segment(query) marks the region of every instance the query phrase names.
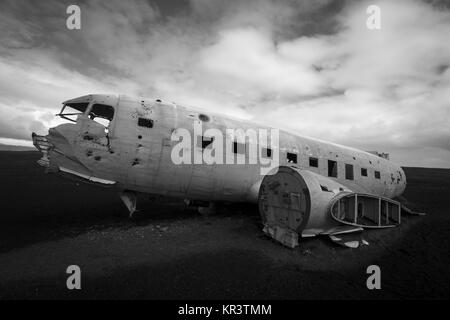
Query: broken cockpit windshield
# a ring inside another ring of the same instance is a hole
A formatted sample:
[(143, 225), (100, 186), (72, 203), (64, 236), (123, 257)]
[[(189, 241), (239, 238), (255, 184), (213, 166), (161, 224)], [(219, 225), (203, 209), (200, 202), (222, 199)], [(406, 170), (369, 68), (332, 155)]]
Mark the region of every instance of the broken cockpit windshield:
[(111, 121), (112, 121), (114, 114), (114, 110), (112, 106), (101, 104), (94, 104), (91, 109), (89, 113), (89, 118), (99, 123), (105, 127), (108, 128)]
[(89, 104), (88, 102), (78, 102), (76, 103), (69, 103), (65, 104), (60, 112), (60, 113), (56, 115), (59, 116), (64, 119), (74, 122), (76, 122), (78, 115), (79, 115), (83, 114), (86, 110)]
[[(88, 115), (91, 120), (93, 120), (107, 128), (113, 118), (114, 114), (114, 110), (112, 106), (101, 104), (94, 104), (90, 109)], [(76, 122), (78, 116), (85, 113), (89, 105), (89, 102), (77, 102), (75, 103), (68, 103), (64, 105), (60, 113), (56, 115), (69, 121)]]

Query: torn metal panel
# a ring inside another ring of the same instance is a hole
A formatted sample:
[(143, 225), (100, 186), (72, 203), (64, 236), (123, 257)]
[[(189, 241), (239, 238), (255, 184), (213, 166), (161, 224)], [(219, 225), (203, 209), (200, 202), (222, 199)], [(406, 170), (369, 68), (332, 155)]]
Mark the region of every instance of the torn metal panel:
[(263, 229), (263, 232), (272, 238), (286, 246), (290, 248), (294, 248), (298, 246), (298, 233), (290, 229), (277, 225), (270, 225), (266, 224)]
[(362, 238), (361, 234), (357, 235), (353, 234), (342, 234), (338, 235), (334, 234), (335, 235), (329, 235), (328, 238), (336, 244), (348, 248), (357, 248), (361, 246), (367, 246), (370, 244), (366, 240)]
[(76, 171), (62, 167), (58, 168), (63, 172), (71, 174), (87, 180), (93, 182), (102, 184), (107, 185), (113, 185), (117, 183), (116, 181), (113, 181), (96, 177), (94, 176), (90, 176)]
[(119, 194), (119, 195), (121, 199), (127, 208), (129, 212), (129, 216), (132, 217), (133, 215), (137, 210), (136, 211), (137, 203), (137, 195), (135, 192), (127, 190), (123, 191)]
[(423, 212), (421, 212), (415, 211), (408, 207), (404, 204), (401, 205), (402, 210), (403, 210), (407, 213), (411, 215), (424, 216), (427, 214)]
[(348, 248), (358, 248), (360, 244), (360, 242), (356, 240), (346, 240), (340, 237), (333, 235), (329, 235), (329, 239), (333, 241), (335, 243)]
[(41, 153), (42, 151), (42, 158), (37, 161), (38, 164), (44, 167), (49, 167), (50, 163), (49, 155), (49, 151), (53, 148), (53, 146), (48, 140), (45, 136), (40, 136), (33, 132), (32, 134), (32, 138), (33, 144)]

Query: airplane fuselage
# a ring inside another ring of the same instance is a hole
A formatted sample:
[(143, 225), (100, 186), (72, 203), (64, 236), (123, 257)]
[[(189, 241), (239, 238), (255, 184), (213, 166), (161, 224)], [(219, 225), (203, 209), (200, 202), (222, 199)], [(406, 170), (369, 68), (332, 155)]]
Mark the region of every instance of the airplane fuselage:
[[(191, 133), (193, 138), (189, 147), (184, 147), (183, 152), (189, 152), (193, 159), (197, 156), (201, 157), (205, 147), (194, 131), (194, 123), (201, 125), (203, 132), (213, 127), (227, 136), (227, 129), (273, 129), (247, 121), (233, 119), (227, 116), (156, 100), (144, 100), (112, 95), (90, 95), (64, 102), (68, 105), (84, 104), (74, 123), (65, 123), (49, 130), (48, 140), (55, 147), (50, 152), (49, 167), (55, 171), (74, 174), (105, 185), (113, 185), (119, 189), (197, 200), (213, 201), (256, 202), (260, 183), (262, 179), (260, 163), (251, 163), (250, 159), (251, 155), (245, 154), (245, 164), (174, 163), (172, 151), (179, 142), (172, 138), (177, 131), (183, 129)], [(280, 166), (292, 166), (314, 172), (336, 181), (353, 191), (391, 198), (398, 196), (404, 191), (406, 184), (406, 177), (401, 167), (388, 160), (367, 152), (294, 134), (279, 130), (279, 146), (271, 152), (278, 152)], [(91, 111), (107, 114), (109, 122), (107, 129), (93, 120), (97, 114)], [(224, 154), (224, 162), (235, 156), (232, 152)]]

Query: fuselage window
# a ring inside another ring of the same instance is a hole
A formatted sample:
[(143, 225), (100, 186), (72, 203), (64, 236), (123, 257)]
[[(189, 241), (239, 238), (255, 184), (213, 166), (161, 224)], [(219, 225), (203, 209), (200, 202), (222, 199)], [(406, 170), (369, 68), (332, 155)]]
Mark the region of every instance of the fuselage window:
[(331, 177), (337, 177), (337, 162), (332, 160), (328, 160), (328, 176)]
[(349, 180), (354, 180), (354, 176), (353, 165), (349, 164), (345, 164), (345, 178)]
[(262, 156), (266, 158), (271, 158), (272, 154), (272, 150), (269, 148), (262, 148)]
[(152, 119), (142, 118), (138, 118), (138, 126), (150, 128), (154, 127), (153, 126), (153, 121)]
[(240, 143), (236, 142), (233, 142), (233, 153), (244, 154), (245, 154), (245, 144)]
[(290, 163), (295, 163), (296, 165), (297, 161), (297, 154), (293, 153), (289, 153), (288, 151), (287, 156), (287, 162)]
[(379, 171), (375, 171), (374, 174), (374, 175), (376, 179), (380, 179), (380, 172)]
[(367, 169), (365, 168), (361, 168), (361, 176), (367, 176)]
[(318, 167), (318, 158), (310, 157), (309, 160), (309, 166), (312, 167)]

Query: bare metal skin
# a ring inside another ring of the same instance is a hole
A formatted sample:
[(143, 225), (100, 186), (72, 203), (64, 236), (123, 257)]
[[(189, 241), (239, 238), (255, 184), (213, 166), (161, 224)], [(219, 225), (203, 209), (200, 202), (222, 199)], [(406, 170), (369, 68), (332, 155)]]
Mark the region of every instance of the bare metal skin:
[[(220, 201), (235, 202), (257, 202), (259, 189), (263, 177), (260, 172), (260, 164), (209, 164), (174, 164), (171, 158), (172, 147), (179, 142), (171, 140), (172, 133), (181, 127), (193, 131), (193, 121), (202, 122), (203, 132), (209, 128), (217, 128), (225, 134), (226, 128), (239, 128), (245, 130), (252, 128), (266, 128), (251, 122), (234, 119), (229, 117), (157, 100), (143, 100), (120, 95), (102, 95), (96, 94), (81, 97), (63, 102), (68, 105), (84, 104), (85, 108), (75, 115), (76, 122), (62, 124), (49, 130), (49, 134), (45, 137), (33, 135), (34, 144), (45, 153), (40, 163), (48, 168), (48, 170), (105, 186), (110, 186), (127, 192), (123, 198), (131, 212), (135, 209), (135, 204), (132, 196), (133, 192), (139, 192), (212, 202)], [(290, 166), (311, 172), (321, 179), (334, 183), (351, 192), (367, 194), (391, 199), (402, 194), (406, 185), (406, 177), (401, 167), (386, 159), (367, 152), (335, 144), (293, 134), (280, 130), (279, 137), (279, 156), (280, 166)], [(337, 161), (337, 177), (328, 177), (328, 160)], [(107, 128), (92, 119), (101, 115), (111, 118)], [(353, 180), (345, 179), (345, 164), (353, 165)], [(287, 162), (287, 152), (297, 153), (297, 163)], [(193, 138), (193, 149), (187, 151), (202, 153), (202, 149)], [(309, 157), (318, 158), (318, 167), (310, 167)], [(367, 169), (367, 176), (362, 176), (361, 168)], [(375, 178), (375, 170), (380, 173), (379, 178)], [(98, 105), (111, 107), (102, 110)]]

